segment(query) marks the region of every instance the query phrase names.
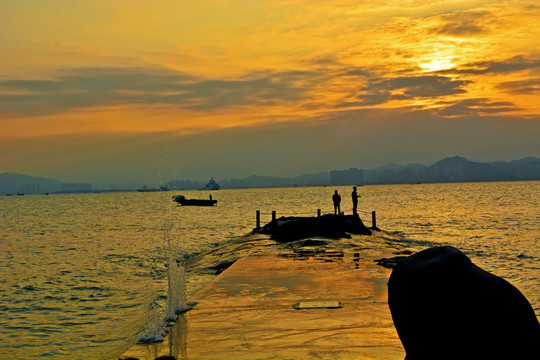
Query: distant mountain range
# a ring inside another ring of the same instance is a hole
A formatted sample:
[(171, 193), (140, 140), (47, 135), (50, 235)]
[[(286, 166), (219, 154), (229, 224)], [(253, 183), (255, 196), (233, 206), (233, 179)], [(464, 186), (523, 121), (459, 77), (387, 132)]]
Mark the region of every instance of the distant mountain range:
[[(343, 180), (336, 181), (330, 172), (322, 172), (314, 174), (307, 174), (292, 178), (285, 178), (253, 175), (242, 179), (225, 179), (218, 181), (223, 188), (276, 187), (305, 186), (393, 184), (451, 182), (511, 181), (540, 180), (540, 158), (531, 157), (507, 162), (503, 161), (489, 162), (472, 161), (462, 157), (455, 156), (438, 161), (432, 165), (412, 164), (404, 166), (391, 163), (381, 167), (369, 170), (363, 170), (363, 179)], [(0, 194), (26, 194), (64, 192), (84, 192), (91, 191), (91, 184), (83, 183), (65, 183), (55, 180), (9, 172), (0, 174)], [(201, 182), (185, 180), (175, 180), (165, 184), (171, 189), (197, 189), (201, 187)]]
[(333, 181), (331, 172), (324, 172), (292, 178), (288, 178), (253, 176), (244, 179), (222, 180), (221, 185), (225, 188), (260, 187), (301, 186), (346, 185), (398, 184), (444, 182), (469, 182), (492, 181), (513, 181), (540, 180), (540, 158), (531, 157), (507, 162), (502, 161), (492, 162), (481, 162), (469, 160), (460, 156), (455, 156), (438, 161), (432, 165), (411, 164), (404, 166), (390, 163), (381, 167), (369, 170), (363, 170), (363, 180), (353, 181)]
[(5, 194), (26, 194), (43, 193), (60, 191), (62, 186), (62, 182), (41, 177), (36, 177), (10, 172), (0, 174), (0, 193)]
[(401, 166), (393, 164), (364, 172), (364, 184), (390, 184), (411, 183), (434, 182), (468, 182), (491, 181), (513, 181), (540, 180), (540, 159), (532, 157), (507, 162), (503, 161), (489, 162), (482, 162), (472, 161), (459, 156), (455, 156), (441, 160), (430, 166), (418, 164), (410, 164), (406, 166)]
[(66, 183), (51, 179), (40, 177), (36, 177), (10, 172), (0, 174), (0, 194), (17, 194), (21, 195), (26, 194), (39, 194), (61, 192), (69, 193), (72, 192), (87, 192), (91, 191), (91, 183)]

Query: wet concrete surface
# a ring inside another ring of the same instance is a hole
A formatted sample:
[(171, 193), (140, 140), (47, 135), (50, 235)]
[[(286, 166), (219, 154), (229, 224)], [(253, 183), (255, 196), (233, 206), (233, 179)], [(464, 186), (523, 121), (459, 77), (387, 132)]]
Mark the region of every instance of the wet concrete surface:
[[(208, 286), (197, 293), (193, 300), (198, 303), (193, 309), (182, 315), (171, 330), (164, 342), (150, 345), (137, 344), (122, 355), (119, 359), (153, 360), (161, 356), (171, 356), (177, 359), (350, 359), (375, 359), (402, 360), (406, 356), (394, 327), (387, 303), (387, 282), (391, 270), (375, 265), (378, 254), (344, 252), (338, 257), (296, 258), (273, 256), (252, 256), (240, 259), (222, 273)], [(339, 302), (343, 307), (298, 309), (292, 307), (300, 302), (332, 303)]]

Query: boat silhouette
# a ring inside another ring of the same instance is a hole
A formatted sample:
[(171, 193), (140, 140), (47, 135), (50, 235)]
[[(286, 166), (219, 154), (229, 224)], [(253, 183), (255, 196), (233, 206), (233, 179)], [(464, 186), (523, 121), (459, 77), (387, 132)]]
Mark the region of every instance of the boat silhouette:
[(209, 182), (208, 182), (204, 188), (198, 189), (201, 190), (218, 190), (220, 189), (220, 185), (216, 183), (212, 176)]

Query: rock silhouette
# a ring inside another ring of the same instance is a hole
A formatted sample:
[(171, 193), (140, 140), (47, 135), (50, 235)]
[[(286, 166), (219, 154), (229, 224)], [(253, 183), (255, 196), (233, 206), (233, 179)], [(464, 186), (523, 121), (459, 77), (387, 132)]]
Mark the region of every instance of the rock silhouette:
[(350, 234), (360, 234), (371, 235), (371, 230), (366, 227), (361, 220), (358, 215), (325, 215), (318, 217), (281, 217), (254, 231), (266, 234), (270, 234), (271, 238), (279, 242), (287, 242), (317, 236), (333, 239), (346, 238), (350, 238)]
[(530, 304), (518, 289), (505, 280), (487, 272), (472, 263), (468, 257), (456, 248), (450, 247), (435, 247), (417, 253), (395, 266), (388, 283), (388, 302), (396, 329), (406, 351), (406, 360), (443, 359), (540, 359), (540, 325)]

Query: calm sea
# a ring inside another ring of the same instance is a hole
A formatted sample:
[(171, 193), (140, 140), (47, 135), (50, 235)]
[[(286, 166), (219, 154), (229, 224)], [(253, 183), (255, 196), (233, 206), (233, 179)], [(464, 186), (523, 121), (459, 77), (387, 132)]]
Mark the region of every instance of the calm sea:
[[(181, 191), (145, 193), (123, 193), (14, 196), (0, 198), (0, 359), (114, 359), (133, 343), (144, 330), (149, 317), (166, 303), (167, 276), (165, 262), (166, 238), (170, 240), (198, 264), (187, 272), (188, 298), (204, 285), (212, 275), (209, 269), (218, 262), (251, 254), (285, 251), (280, 245), (245, 235), (255, 226), (255, 211), (261, 210), (263, 224), (269, 221), (273, 209), (278, 216), (289, 215), (315, 216), (318, 208), (324, 213), (332, 211), (331, 196), (336, 188), (342, 195), (342, 210), (351, 214), (350, 187), (295, 188), (222, 190), (211, 193), (219, 202), (217, 207), (181, 207), (171, 200), (172, 195), (182, 194), (189, 198), (208, 198), (209, 192)], [(364, 251), (392, 252), (405, 249), (416, 251), (436, 245), (452, 245), (461, 249), (479, 266), (508, 280), (521, 290), (532, 304), (536, 314), (540, 316), (540, 182), (502, 182), (498, 183), (473, 183), (367, 186), (359, 187), (361, 216), (367, 226), (371, 226), (371, 211), (376, 211), (378, 227), (383, 230), (371, 236), (354, 236), (351, 241)]]

